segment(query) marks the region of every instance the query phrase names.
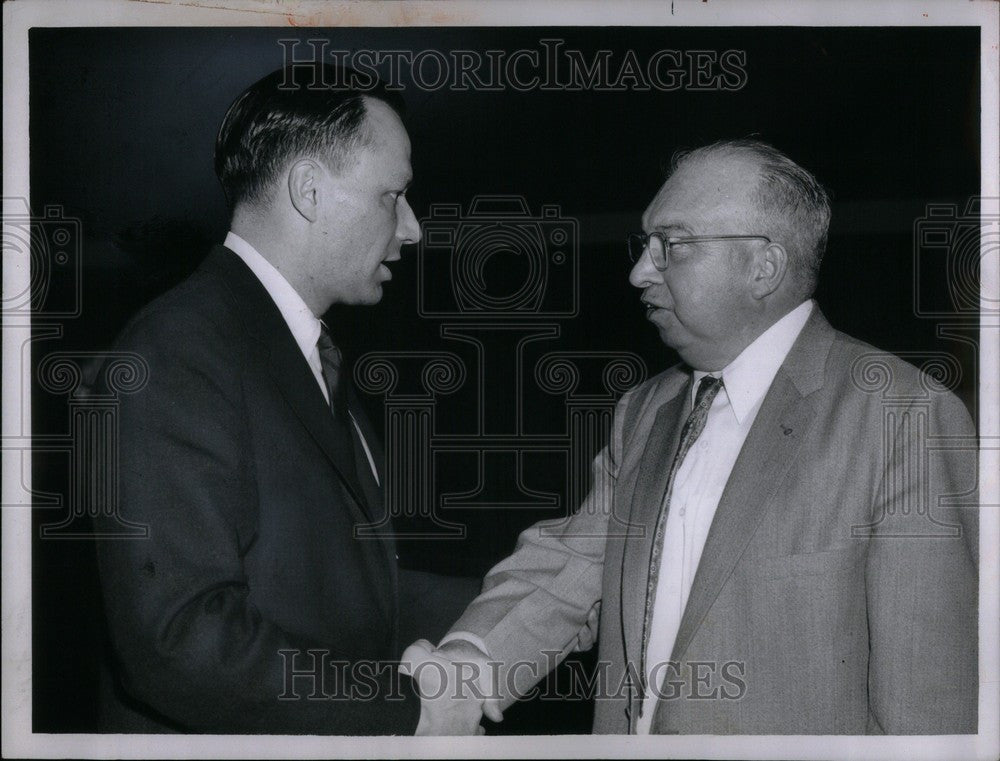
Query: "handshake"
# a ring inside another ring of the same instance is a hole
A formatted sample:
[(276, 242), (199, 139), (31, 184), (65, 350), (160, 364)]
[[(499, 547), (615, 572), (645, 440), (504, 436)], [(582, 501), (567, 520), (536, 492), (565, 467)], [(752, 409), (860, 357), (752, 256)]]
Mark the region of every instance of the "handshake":
[[(514, 695), (504, 695), (501, 691), (501, 663), (490, 659), (486, 652), (456, 632), (453, 639), (447, 639), (437, 649), (426, 639), (417, 640), (404, 651), (399, 670), (413, 679), (421, 697), (421, 712), (415, 736), (480, 735), (486, 734), (480, 722), (484, 716), (492, 722), (502, 722), (503, 702), (513, 702)], [(598, 602), (590, 611), (586, 623), (566, 649), (577, 652), (589, 650), (596, 641), (599, 622), (600, 606)]]
[(480, 725), (483, 716), (495, 722), (503, 720), (495, 668), (500, 664), (490, 661), (478, 647), (464, 640), (452, 640), (436, 649), (429, 641), (421, 639), (409, 646), (401, 659), (400, 670), (413, 679), (421, 697), (421, 713), (415, 735), (482, 735), (486, 730)]

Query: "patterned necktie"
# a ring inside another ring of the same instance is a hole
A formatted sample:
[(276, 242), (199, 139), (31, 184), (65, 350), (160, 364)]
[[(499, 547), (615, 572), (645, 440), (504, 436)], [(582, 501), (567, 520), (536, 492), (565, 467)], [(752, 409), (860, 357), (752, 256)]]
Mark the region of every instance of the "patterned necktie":
[(646, 659), (652, 614), (661, 562), (667, 513), (677, 472), (686, 455), (702, 432), (706, 424), (708, 413), (716, 396), (723, 387), (723, 380), (706, 374), (701, 380), (698, 387), (694, 406), (682, 428), (678, 447), (670, 466), (664, 498), (661, 503), (657, 518), (653, 544), (650, 557), (649, 574), (645, 600), (641, 655), (642, 666), (640, 672), (642, 683), (642, 692), (640, 700), (644, 702), (647, 686), (647, 668)]

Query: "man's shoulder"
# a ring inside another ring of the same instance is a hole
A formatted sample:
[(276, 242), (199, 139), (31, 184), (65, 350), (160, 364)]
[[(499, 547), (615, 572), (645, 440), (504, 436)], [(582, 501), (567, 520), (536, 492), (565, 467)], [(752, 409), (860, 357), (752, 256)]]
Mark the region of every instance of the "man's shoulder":
[(939, 416), (952, 417), (954, 425), (971, 426), (970, 408), (955, 392), (960, 388), (963, 375), (962, 365), (958, 358), (947, 352), (931, 350), (893, 352), (878, 347), (834, 329), (832, 342), (825, 366), (826, 381), (824, 386), (839, 402), (847, 402), (849, 397), (866, 403), (869, 408), (884, 410), (887, 404), (893, 407), (904, 406), (937, 408)]
[[(150, 400), (166, 398), (177, 400), (205, 394), (221, 394), (220, 398), (235, 399), (239, 397), (252, 345), (246, 329), (243, 309), (220, 273), (201, 267), (186, 279), (149, 303), (138, 312), (118, 335), (106, 362), (112, 362), (121, 352), (137, 356), (145, 367), (148, 380), (141, 392), (129, 396), (138, 403), (149, 404)], [(99, 373), (97, 382), (103, 384), (105, 373)]]
[(236, 299), (224, 279), (217, 273), (201, 267), (187, 278), (140, 309), (129, 321), (119, 335), (116, 343), (119, 348), (127, 349), (146, 350), (162, 346), (183, 351), (193, 344), (223, 342), (231, 340), (243, 333)]
[(957, 358), (945, 352), (923, 350), (895, 352), (880, 348), (842, 332), (834, 329), (834, 339), (826, 367), (828, 375), (841, 376), (859, 390), (867, 392), (885, 391), (891, 395), (912, 394), (923, 396), (930, 394), (945, 394), (961, 380), (962, 368)]
[(616, 415), (625, 429), (630, 429), (639, 418), (669, 401), (682, 391), (688, 379), (688, 372), (682, 362), (672, 366), (630, 389), (621, 397), (616, 408)]
[(683, 363), (677, 363), (651, 377), (630, 389), (622, 398), (634, 402), (663, 397), (665, 401), (672, 397), (682, 389), (688, 378), (688, 371)]

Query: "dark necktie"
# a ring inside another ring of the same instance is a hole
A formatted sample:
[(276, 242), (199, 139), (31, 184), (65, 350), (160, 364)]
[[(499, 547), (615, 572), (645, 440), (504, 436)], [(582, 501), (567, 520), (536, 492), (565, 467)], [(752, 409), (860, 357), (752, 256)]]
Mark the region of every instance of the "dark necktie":
[(322, 367), (322, 373), (329, 395), (331, 409), (340, 434), (344, 437), (345, 446), (343, 451), (350, 454), (352, 461), (354, 451), (350, 420), (348, 410), (346, 388), (346, 379), (342, 378), (341, 369), (343, 362), (343, 357), (341, 351), (334, 343), (326, 326), (322, 324), (320, 336), (317, 341), (317, 346)]
[(646, 658), (653, 608), (661, 563), (667, 514), (676, 475), (686, 455), (702, 432), (706, 424), (708, 413), (716, 396), (723, 387), (722, 379), (707, 375), (702, 378), (697, 389), (694, 406), (683, 426), (678, 447), (670, 466), (664, 497), (661, 503), (657, 518), (649, 566), (649, 574), (645, 600), (641, 654), (641, 667), (642, 693), (640, 700), (644, 702), (647, 684), (647, 669)]
[(322, 367), (323, 377), (328, 391), (336, 430), (342, 443), (341, 449), (361, 486), (365, 501), (363, 507), (370, 517), (379, 514), (382, 498), (381, 489), (372, 472), (369, 462), (368, 455), (361, 438), (351, 419), (348, 406), (349, 386), (350, 382), (348, 373), (344, 368), (343, 356), (338, 347), (334, 344), (326, 326), (322, 325), (317, 345)]

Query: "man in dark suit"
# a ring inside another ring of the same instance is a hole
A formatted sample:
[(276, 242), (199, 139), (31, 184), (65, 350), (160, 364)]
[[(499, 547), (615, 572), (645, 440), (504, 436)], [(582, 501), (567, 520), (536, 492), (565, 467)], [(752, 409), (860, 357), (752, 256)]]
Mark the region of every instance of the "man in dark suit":
[(619, 402), (609, 443), (594, 461), (592, 492), (570, 519), (543, 522), (522, 532), (516, 551), (488, 574), (482, 591), (437, 649), (420, 640), (403, 655), (411, 667), (429, 658), (469, 662), (479, 669), (482, 693), (454, 706), (478, 701), (490, 718), (533, 685), (578, 642), (580, 629), (600, 606), (595, 732), (622, 734), (975, 734), (978, 717), (976, 439), (969, 413), (954, 395), (911, 365), (832, 329), (812, 299), (831, 214), (827, 194), (810, 174), (772, 147), (756, 141), (726, 141), (683, 154), (643, 216), (643, 232), (630, 236), (631, 276), (655, 328), (684, 361), (629, 392)]
[(148, 538), (98, 542), (98, 557), (120, 699), (106, 726), (110, 730), (340, 734), (413, 734), (421, 704), (407, 677), (398, 674), (398, 576), (393, 539), (356, 531), (382, 516), (383, 463), (378, 438), (353, 395), (339, 350), (321, 317), (334, 304), (377, 304), (402, 246), (418, 242), (421, 230), (404, 194), (411, 180), (410, 141), (392, 97), (382, 89), (331, 88), (328, 83), (351, 83), (342, 70), (299, 65), (269, 75), (246, 90), (231, 106), (218, 133), (215, 166), (232, 210), (231, 232), (189, 279), (145, 308), (122, 332), (116, 348), (136, 353), (149, 365), (149, 383), (141, 392), (120, 400), (120, 518), (148, 527)]

